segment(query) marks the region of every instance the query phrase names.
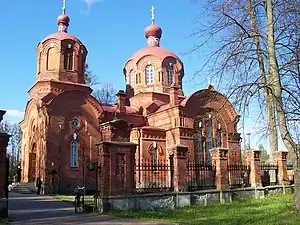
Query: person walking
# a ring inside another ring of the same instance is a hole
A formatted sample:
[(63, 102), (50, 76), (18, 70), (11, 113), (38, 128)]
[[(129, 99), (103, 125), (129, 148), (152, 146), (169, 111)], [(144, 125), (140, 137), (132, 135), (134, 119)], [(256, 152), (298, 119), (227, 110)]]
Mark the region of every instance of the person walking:
[(37, 193), (37, 195), (41, 195), (40, 194), (42, 183), (42, 181), (39, 176), (36, 181)]

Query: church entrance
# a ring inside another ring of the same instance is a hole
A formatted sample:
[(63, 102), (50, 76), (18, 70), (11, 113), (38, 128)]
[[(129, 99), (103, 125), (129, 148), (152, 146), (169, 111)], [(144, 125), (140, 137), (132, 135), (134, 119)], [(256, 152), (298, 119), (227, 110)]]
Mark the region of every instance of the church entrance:
[(34, 143), (32, 150), (31, 154), (30, 152), (29, 155), (29, 168), (28, 181), (30, 182), (35, 181), (36, 177), (36, 146)]

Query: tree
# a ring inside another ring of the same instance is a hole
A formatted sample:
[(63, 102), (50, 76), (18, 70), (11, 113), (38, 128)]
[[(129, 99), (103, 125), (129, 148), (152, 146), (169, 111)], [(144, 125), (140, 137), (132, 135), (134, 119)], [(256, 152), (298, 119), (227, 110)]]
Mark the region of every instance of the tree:
[(10, 134), (11, 136), (8, 146), (8, 150), (7, 152), (10, 156), (9, 174), (9, 178), (10, 178), (9, 182), (13, 182), (13, 177), (16, 175), (18, 166), (20, 165), (20, 156), (22, 144), (22, 132), (20, 127), (18, 123), (10, 123), (7, 121), (3, 121), (0, 125), (1, 129), (6, 133)]
[(117, 91), (116, 90), (112, 85), (109, 84), (101, 86), (99, 89), (98, 89), (93, 92), (92, 94), (100, 103), (105, 104), (116, 104), (116, 95)]
[(260, 152), (260, 158), (261, 162), (268, 162), (270, 158), (270, 156), (267, 151), (261, 143), (259, 146), (258, 144), (258, 149)]
[[(227, 87), (227, 94), (232, 100), (239, 112), (246, 113), (250, 105), (256, 103), (260, 108), (260, 117), (268, 119), (269, 144), (271, 153), (277, 150), (278, 144), (277, 128), (282, 139), (290, 153), (295, 156), (294, 162), (295, 174), (299, 174), (295, 179), (295, 210), (300, 212), (300, 173), (299, 169), (300, 165), (299, 153), (296, 142), (297, 127), (293, 125), (300, 120), (300, 82), (299, 55), (300, 37), (299, 33), (300, 9), (299, 0), (239, 0), (207, 0), (203, 6), (204, 11), (198, 19), (202, 22), (199, 29), (192, 34), (200, 37), (200, 42), (192, 51), (208, 46), (213, 50), (209, 55), (208, 59), (201, 71), (202, 73), (206, 71), (215, 77), (219, 83)], [(213, 47), (208, 45), (213, 43)]]
[(84, 77), (86, 84), (87, 85), (91, 87), (92, 87), (99, 84), (97, 77), (89, 68), (89, 66), (86, 62), (85, 66)]

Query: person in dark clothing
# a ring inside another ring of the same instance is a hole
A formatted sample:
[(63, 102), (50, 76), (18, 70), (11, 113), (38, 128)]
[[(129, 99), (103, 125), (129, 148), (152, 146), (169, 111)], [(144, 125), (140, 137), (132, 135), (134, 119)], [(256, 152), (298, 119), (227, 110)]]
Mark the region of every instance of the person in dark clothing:
[(37, 195), (41, 195), (40, 194), (42, 183), (42, 181), (39, 176), (36, 181), (37, 193)]
[(22, 169), (21, 170), (20, 166), (18, 166), (17, 173), (17, 183), (20, 183), (21, 179), (21, 175)]

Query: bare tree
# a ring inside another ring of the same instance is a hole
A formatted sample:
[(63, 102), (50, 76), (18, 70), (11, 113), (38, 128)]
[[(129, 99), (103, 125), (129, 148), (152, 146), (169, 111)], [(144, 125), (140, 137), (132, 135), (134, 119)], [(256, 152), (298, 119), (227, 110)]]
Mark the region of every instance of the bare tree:
[(108, 104), (113, 105), (111, 104), (116, 104), (116, 95), (117, 91), (116, 90), (112, 85), (108, 84), (101, 86), (100, 88), (95, 90), (92, 94), (100, 103), (104, 104)]
[(11, 136), (8, 147), (8, 153), (10, 156), (9, 175), (11, 180), (12, 182), (12, 178), (16, 175), (17, 169), (20, 163), (20, 157), (22, 142), (22, 133), (19, 124), (15, 123), (10, 123), (7, 121), (3, 121), (0, 125), (1, 129), (5, 132), (11, 135)]
[(88, 86), (93, 87), (99, 84), (99, 82), (97, 77), (89, 68), (89, 66), (86, 62), (85, 67), (85, 71), (84, 75), (85, 81)]
[(294, 121), (300, 121), (300, 103), (299, 99), (300, 95), (299, 56), (299, 33), (300, 9), (298, 0), (213, 0), (201, 1), (204, 10), (197, 20), (201, 22), (200, 28), (192, 34), (200, 38), (199, 43), (192, 51), (198, 50), (208, 46), (213, 50), (209, 55), (207, 62), (201, 70), (202, 74), (206, 71), (217, 79), (218, 83), (227, 87), (227, 94), (232, 100), (239, 112), (243, 114), (248, 111), (250, 105), (256, 103), (260, 108), (260, 117), (266, 117), (268, 122), (269, 142), (271, 152), (277, 151), (278, 145), (277, 126), (280, 130), (280, 135), (289, 151), (295, 155), (294, 166), (299, 175), (295, 179), (295, 209), (300, 212), (300, 186), (299, 155), (295, 137), (298, 131), (293, 127)]

